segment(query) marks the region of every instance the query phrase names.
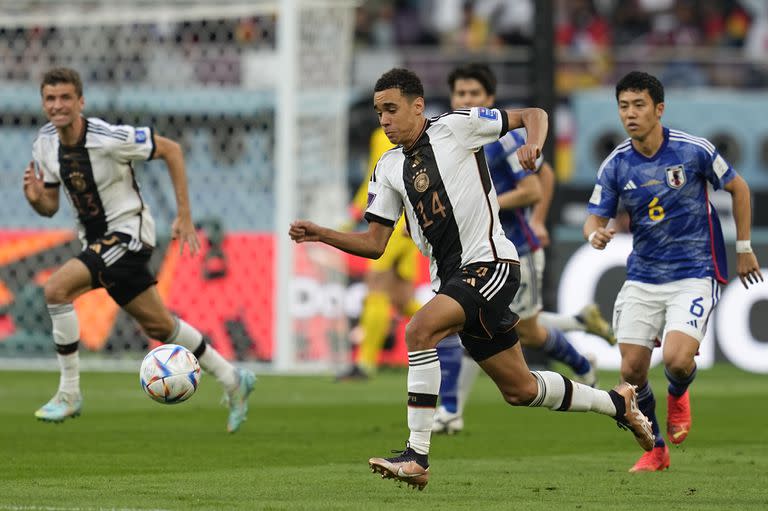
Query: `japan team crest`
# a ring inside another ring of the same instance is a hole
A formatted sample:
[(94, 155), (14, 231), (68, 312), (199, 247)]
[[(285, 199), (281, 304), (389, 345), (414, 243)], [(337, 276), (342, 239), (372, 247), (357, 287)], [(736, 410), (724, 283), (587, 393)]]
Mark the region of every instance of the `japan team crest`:
[(681, 165), (672, 166), (665, 168), (667, 183), (671, 188), (678, 189), (682, 188), (686, 182), (686, 176), (684, 168), (684, 165), (680, 164)]

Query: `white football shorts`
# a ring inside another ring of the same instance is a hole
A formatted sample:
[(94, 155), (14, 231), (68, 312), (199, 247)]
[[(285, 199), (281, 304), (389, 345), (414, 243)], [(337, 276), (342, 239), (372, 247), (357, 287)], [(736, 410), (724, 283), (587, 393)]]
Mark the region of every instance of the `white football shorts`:
[(542, 281), (545, 264), (545, 259), (544, 250), (539, 249), (519, 257), (520, 263), (521, 278), (519, 288), (509, 308), (518, 315), (521, 320), (529, 319), (541, 311), (542, 307)]
[(643, 345), (652, 350), (656, 345), (656, 339), (663, 340), (668, 331), (679, 331), (692, 337), (701, 342), (705, 334), (710, 314), (719, 300), (720, 292), (719, 284), (713, 278), (689, 278), (663, 284), (652, 284), (635, 281), (626, 281), (619, 292), (614, 306), (613, 327), (619, 343)]

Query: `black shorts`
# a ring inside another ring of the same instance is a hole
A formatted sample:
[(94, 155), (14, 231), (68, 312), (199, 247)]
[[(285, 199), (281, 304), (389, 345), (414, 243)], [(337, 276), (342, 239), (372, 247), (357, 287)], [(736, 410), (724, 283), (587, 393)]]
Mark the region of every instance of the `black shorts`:
[(479, 362), (515, 345), (518, 340), (515, 330), (519, 317), (510, 309), (510, 305), (520, 285), (520, 270), (519, 263), (501, 262), (472, 263), (462, 268), (442, 284), (438, 293), (447, 295), (459, 302), (465, 313), (466, 319), (463, 329), (459, 334), (462, 343), (474, 360)]
[(124, 306), (147, 289), (157, 283), (148, 265), (152, 254), (152, 248), (146, 246), (137, 251), (132, 251), (127, 248), (132, 237), (122, 233), (110, 233), (90, 244), (77, 256), (89, 269), (91, 276), (91, 284), (94, 289), (103, 287), (119, 306)]

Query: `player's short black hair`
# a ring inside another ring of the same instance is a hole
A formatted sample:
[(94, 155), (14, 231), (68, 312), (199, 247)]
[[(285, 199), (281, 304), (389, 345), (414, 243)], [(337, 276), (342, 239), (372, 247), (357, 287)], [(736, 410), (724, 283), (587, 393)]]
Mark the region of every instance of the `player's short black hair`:
[(394, 88), (399, 89), (402, 95), (406, 96), (411, 100), (417, 97), (424, 97), (424, 89), (420, 78), (412, 71), (402, 68), (393, 68), (382, 75), (377, 81), (374, 88), (374, 92), (380, 92), (385, 90)]
[(627, 90), (640, 92), (644, 90), (648, 90), (648, 92), (655, 105), (664, 102), (664, 88), (661, 82), (654, 76), (644, 72), (638, 71), (632, 71), (624, 76), (616, 85), (616, 99), (618, 100), (620, 93)]
[(489, 96), (495, 96), (496, 92), (497, 80), (495, 75), (488, 65), (480, 63), (473, 63), (455, 68), (448, 76), (447, 82), (452, 93), (455, 86), (455, 82), (460, 79), (473, 79), (479, 82)]
[(78, 97), (83, 96), (83, 85), (79, 73), (73, 69), (64, 67), (60, 67), (51, 69), (44, 74), (40, 87), (41, 94), (44, 86), (49, 85), (56, 85), (61, 83), (74, 85)]

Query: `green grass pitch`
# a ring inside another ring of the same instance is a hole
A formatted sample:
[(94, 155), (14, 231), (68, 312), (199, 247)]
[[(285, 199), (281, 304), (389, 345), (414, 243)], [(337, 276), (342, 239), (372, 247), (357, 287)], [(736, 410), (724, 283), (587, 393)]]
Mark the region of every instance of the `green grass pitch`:
[[(593, 414), (567, 414), (538, 409), (514, 409), (504, 404), (487, 377), (479, 379), (466, 414), (466, 431), (454, 437), (433, 437), (430, 484), (420, 493), (369, 473), (367, 459), (403, 446), (406, 439), (405, 372), (385, 372), (368, 383), (333, 383), (330, 377), (261, 377), (251, 400), (250, 417), (238, 434), (227, 435), (218, 384), (207, 374), (198, 393), (185, 403), (169, 407), (152, 402), (140, 391), (137, 374), (84, 373), (81, 378), (85, 399), (83, 416), (59, 425), (36, 422), (32, 414), (50, 396), (58, 381), (57, 373), (0, 372), (0, 509), (57, 511), (113, 509), (222, 510), (236, 509), (431, 510), (541, 509), (550, 510), (768, 510), (768, 378), (723, 366), (701, 372), (693, 388), (694, 427), (684, 445), (672, 448), (672, 468), (664, 473), (628, 474), (627, 470), (641, 453), (633, 438), (607, 418)], [(651, 370), (662, 424), (665, 419), (666, 388), (660, 367)], [(616, 383), (617, 373), (601, 373), (603, 388)]]

